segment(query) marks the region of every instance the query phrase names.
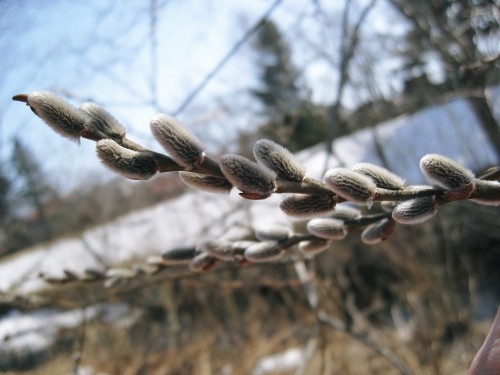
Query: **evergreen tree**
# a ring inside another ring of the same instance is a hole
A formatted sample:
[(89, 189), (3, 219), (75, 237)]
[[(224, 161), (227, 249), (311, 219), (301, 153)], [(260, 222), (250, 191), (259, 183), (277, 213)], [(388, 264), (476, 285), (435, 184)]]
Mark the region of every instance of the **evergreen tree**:
[(304, 99), (298, 82), (300, 75), (291, 58), (291, 49), (274, 22), (266, 19), (260, 27), (253, 44), (254, 49), (258, 55), (258, 62), (260, 71), (259, 78), (262, 87), (252, 90), (252, 94), (260, 101), (263, 106), (268, 122), (262, 126), (259, 130), (261, 136), (274, 140), (294, 151), (313, 145), (324, 140), (326, 124), (326, 116), (325, 111), (315, 106), (309, 101)]
[(46, 179), (38, 162), (29, 150), (22, 143), (19, 139), (15, 139), (12, 155), (12, 162), (16, 175), (17, 194), (15, 200), (19, 203), (17, 206), (18, 212), (15, 213), (19, 216), (31, 212), (34, 214), (32, 219), (34, 225), (31, 229), (31, 233), (27, 233), (30, 239), (26, 245), (51, 238), (52, 232), (46, 213), (45, 204), (57, 197), (57, 193), (55, 189)]
[(8, 195), (10, 191), (11, 185), (10, 181), (5, 173), (4, 169), (0, 167), (0, 224), (2, 224), (6, 221), (8, 216), (10, 212), (10, 208)]

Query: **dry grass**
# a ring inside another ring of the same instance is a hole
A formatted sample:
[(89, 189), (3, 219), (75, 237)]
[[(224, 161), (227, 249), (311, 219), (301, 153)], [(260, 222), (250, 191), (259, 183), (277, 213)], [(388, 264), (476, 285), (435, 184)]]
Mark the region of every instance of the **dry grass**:
[[(260, 359), (296, 347), (304, 348), (314, 339), (317, 345), (305, 364), (303, 374), (361, 374), (388, 375), (400, 373), (389, 361), (352, 336), (317, 323), (292, 265), (263, 265), (241, 269), (217, 269), (209, 273), (175, 279), (161, 277), (141, 287), (121, 290), (110, 295), (94, 285), (70, 288), (43, 294), (54, 305), (65, 307), (105, 301), (124, 301), (142, 312), (142, 316), (126, 328), (95, 320), (87, 323), (81, 366), (89, 366), (104, 374), (115, 375), (163, 374), (168, 375), (249, 375)], [(336, 244), (330, 251), (317, 257), (313, 265), (316, 272), (315, 285), (320, 298), (320, 309), (350, 325), (354, 331), (367, 336), (380, 347), (389, 349), (416, 375), (455, 375), (465, 374), (489, 327), (488, 323), (477, 323), (472, 316), (477, 287), (488, 282), (498, 258), (498, 215), (481, 220), (483, 213), (476, 215), (467, 206), (465, 211), (450, 212), (426, 225), (398, 229), (394, 238), (377, 247), (365, 247), (353, 236)], [(78, 349), (78, 334), (74, 334), (73, 344), (55, 350), (50, 360), (29, 373), (38, 375), (69, 374), (72, 368), (71, 352)], [(401, 311), (405, 318), (402, 326), (395, 323), (394, 310)], [(489, 225), (487, 234), (476, 230)]]

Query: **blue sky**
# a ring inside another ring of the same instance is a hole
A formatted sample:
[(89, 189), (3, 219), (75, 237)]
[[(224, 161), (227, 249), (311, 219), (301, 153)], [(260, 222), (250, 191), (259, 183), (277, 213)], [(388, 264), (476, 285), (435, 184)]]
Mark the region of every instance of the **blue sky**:
[[(94, 154), (94, 143), (84, 140), (79, 146), (57, 136), (24, 106), (11, 100), (13, 95), (41, 90), (50, 90), (62, 94), (78, 105), (90, 99), (102, 105), (124, 123), (131, 138), (151, 148), (158, 149), (149, 132), (149, 120), (159, 109), (170, 113), (176, 110), (186, 97), (272, 4), (271, 0), (208, 0), (202, 1), (158, 0), (156, 72), (153, 67), (150, 31), (150, 1), (70, 1), (58, 0), (50, 1), (8, 0), (0, 3), (0, 72), (0, 160), (8, 158), (12, 138), (18, 135), (43, 163), (44, 169), (51, 174), (57, 186), (74, 186), (85, 174), (112, 175), (100, 166)], [(225, 144), (231, 136), (259, 121), (255, 103), (250, 100), (248, 90), (256, 84), (254, 61), (250, 48), (246, 44), (229, 62), (178, 118), (186, 124), (206, 143), (210, 152), (229, 146)], [(336, 77), (330, 66), (318, 60), (307, 46), (314, 37), (314, 8), (311, 0), (284, 0), (271, 16), (295, 46), (294, 57), (305, 70), (305, 77), (314, 99), (320, 102), (331, 102)], [(384, 29), (382, 18), (373, 16), (369, 21), (372, 27)], [(156, 97), (160, 108), (151, 105), (153, 75), (156, 83)], [(338, 35), (326, 35), (327, 42), (335, 45)]]

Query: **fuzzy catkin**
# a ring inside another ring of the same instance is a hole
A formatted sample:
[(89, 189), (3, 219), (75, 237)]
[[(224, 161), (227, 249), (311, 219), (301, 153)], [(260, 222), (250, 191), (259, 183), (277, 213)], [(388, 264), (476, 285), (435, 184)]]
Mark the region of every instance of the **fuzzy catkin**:
[(211, 240), (206, 240), (202, 242), (199, 246), (200, 250), (219, 260), (226, 261), (230, 261), (234, 259), (234, 251), (230, 243), (221, 240), (215, 239), (209, 239)]
[(126, 132), (124, 126), (108, 112), (96, 104), (92, 103), (85, 103), (80, 106), (80, 110), (86, 114), (89, 118), (89, 121), (85, 124), (85, 129), (89, 135), (91, 135), (93, 139), (97, 140), (101, 139), (110, 138), (116, 140), (122, 140), (125, 136)]
[(402, 189), (405, 185), (404, 180), (395, 174), (391, 172), (385, 168), (369, 163), (358, 163), (353, 167), (353, 171), (357, 172), (369, 177), (373, 180), (377, 187), (392, 190), (398, 190)]
[(305, 176), (305, 170), (294, 158), (293, 154), (286, 148), (270, 140), (262, 139), (256, 142), (253, 149), (254, 156), (258, 163), (263, 165), (276, 173), (277, 177), (286, 180), (299, 182), (303, 180)]
[(299, 251), (303, 254), (307, 256), (311, 256), (316, 255), (323, 252), (329, 248), (331, 244), (331, 240), (320, 238), (316, 238), (309, 240), (305, 241), (301, 241), (298, 245)]
[(412, 199), (398, 203), (394, 208), (392, 214), (392, 218), (397, 222), (403, 224), (416, 224), (424, 222), (436, 215), (437, 211), (435, 199), (432, 195), (428, 197), (421, 197)]
[(390, 218), (385, 218), (377, 222), (369, 225), (362, 231), (361, 237), (362, 241), (366, 244), (376, 244), (380, 242), (385, 240), (391, 236), (394, 231), (395, 227), (395, 223), (394, 219)]
[(427, 178), (441, 187), (448, 189), (455, 189), (473, 182), (474, 178), (474, 174), (472, 172), (455, 161), (442, 155), (436, 154), (427, 154), (420, 161), (420, 168)]
[(244, 255), (245, 259), (251, 262), (265, 262), (274, 261), (282, 257), (283, 251), (279, 246), (278, 241), (263, 241), (250, 246), (244, 250)]
[(192, 271), (197, 272), (208, 271), (212, 269), (217, 263), (217, 259), (206, 253), (200, 253), (195, 256), (189, 263), (189, 269)]
[[(474, 202), (482, 205), (495, 206), (500, 206), (500, 198), (498, 193), (496, 196), (489, 197), (485, 197), (469, 199)], [(496, 181), (484, 180), (478, 180), (474, 180), (477, 187), (477, 190), (481, 192), (483, 189), (487, 188), (491, 189), (492, 188), (500, 190), (500, 182)]]
[(299, 194), (293, 194), (283, 200), (280, 204), (280, 209), (286, 214), (292, 217), (303, 218), (310, 218), (324, 215), (332, 212), (335, 208), (335, 202), (332, 196), (327, 195)]
[(158, 163), (153, 153), (148, 151), (134, 151), (123, 147), (111, 139), (104, 139), (97, 142), (96, 147), (97, 154), (102, 163), (109, 168), (114, 171), (125, 177), (136, 180), (147, 180), (156, 174), (158, 169)]
[(155, 138), (161, 145), (172, 157), (175, 161), (184, 167), (189, 170), (202, 163), (204, 156), (204, 149), (200, 142), (189, 132), (173, 117), (165, 114), (157, 114), (151, 119), (150, 126), (152, 132)]
[(360, 173), (349, 170), (345, 168), (334, 168), (327, 171), (325, 175), (325, 182), (332, 191), (342, 197), (350, 201), (362, 204), (365, 204), (369, 207), (371, 207), (373, 196), (377, 188), (374, 182), (368, 177)]
[(325, 239), (333, 239), (337, 240), (345, 238), (347, 234), (346, 228), (341, 220), (330, 218), (318, 218), (310, 220), (307, 224), (307, 231), (317, 237)]
[(45, 91), (37, 91), (27, 96), (27, 103), (32, 109), (35, 114), (39, 117), (56, 132), (62, 136), (73, 140), (78, 141), (89, 119), (87, 115), (64, 100), (51, 92)]
[(229, 193), (233, 186), (228, 180), (220, 177), (210, 176), (200, 174), (191, 172), (181, 171), (180, 170), (179, 175), (181, 179), (186, 185), (206, 191), (210, 192), (219, 193)]
[(220, 167), (224, 175), (229, 181), (233, 185), (244, 193), (256, 194), (260, 197), (264, 198), (269, 196), (276, 190), (275, 175), (274, 173), (245, 158), (242, 156), (234, 154), (225, 154), (220, 159)]
[(274, 241), (283, 242), (288, 240), (291, 236), (291, 232), (288, 228), (284, 227), (271, 227), (267, 228), (263, 228), (255, 230), (255, 237), (261, 241)]

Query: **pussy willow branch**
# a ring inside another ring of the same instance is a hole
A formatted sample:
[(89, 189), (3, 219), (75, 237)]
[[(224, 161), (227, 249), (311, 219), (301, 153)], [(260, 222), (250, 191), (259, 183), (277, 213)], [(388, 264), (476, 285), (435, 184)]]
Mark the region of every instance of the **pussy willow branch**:
[[(218, 177), (226, 181), (226, 177), (222, 172), (218, 162), (204, 155), (200, 158), (200, 162), (187, 167), (182, 165), (170, 157), (162, 153), (149, 150), (141, 145), (125, 137), (124, 129), (119, 131), (106, 129), (114, 141), (128, 149), (140, 152), (150, 152), (157, 161), (157, 172), (161, 173), (179, 171), (188, 171), (201, 175)], [(66, 115), (64, 112), (66, 103), (61, 104), (62, 100), (58, 99), (52, 103), (53, 94), (42, 92), (30, 95), (22, 94), (14, 96), (14, 100), (26, 103), (32, 108), (33, 112), (49, 123), (54, 120), (54, 115), (62, 118), (55, 118), (55, 126), (59, 126), (58, 122), (72, 118), (70, 114)], [(315, 194), (331, 196), (339, 203), (348, 200), (336, 194), (324, 183), (311, 177), (305, 177), (298, 181), (292, 181), (278, 177), (275, 181), (276, 187), (271, 193), (281, 194), (286, 193)], [(439, 196), (442, 202), (450, 200), (444, 195), (445, 189), (421, 188), (409, 186), (398, 190), (378, 188), (371, 200), (376, 201), (400, 201), (427, 196)], [(485, 186), (478, 189), (462, 199), (489, 197), (500, 199), (500, 189), (495, 186)], [(76, 131), (79, 136), (88, 140), (97, 141), (103, 139), (103, 129), (95, 129), (84, 125), (82, 131)], [(242, 194), (242, 196), (256, 198), (253, 194), (248, 195)], [(71, 111), (79, 111), (67, 104)], [(256, 199), (263, 199), (268, 196), (264, 196)], [(43, 113), (49, 108), (48, 114)], [(56, 131), (65, 131), (61, 129)]]
[[(243, 266), (253, 262), (275, 261), (285, 254), (288, 249), (298, 244), (300, 249), (307, 254), (316, 254), (326, 249), (332, 240), (339, 240), (352, 231), (363, 229), (362, 240), (368, 244), (376, 243), (392, 235), (396, 221), (402, 224), (416, 224), (432, 218), (442, 204), (462, 200), (472, 200), (479, 204), (500, 205), (500, 183), (491, 180), (498, 176), (497, 170), (490, 171), (479, 178), (454, 160), (435, 154), (428, 154), (420, 160), (421, 171), (438, 187), (420, 186), (406, 186), (402, 178), (383, 168), (367, 163), (359, 163), (350, 170), (343, 168), (332, 168), (325, 173), (324, 182), (305, 175), (306, 171), (286, 148), (268, 140), (257, 140), (253, 150), (256, 163), (237, 154), (226, 154), (216, 161), (205, 155), (203, 145), (174, 118), (164, 114), (158, 114), (150, 120), (152, 134), (169, 155), (147, 149), (126, 137), (125, 128), (110, 114), (95, 104), (86, 103), (76, 108), (50, 92), (41, 91), (30, 94), (15, 95), (13, 99), (28, 104), (33, 112), (59, 134), (73, 140), (84, 138), (97, 142), (97, 152), (104, 164), (123, 176), (134, 179), (149, 179), (157, 173), (178, 171), (184, 183), (210, 191), (227, 192), (236, 186), (244, 199), (265, 199), (274, 194), (294, 193), (283, 201), (280, 207), (286, 214), (302, 218), (335, 215), (338, 203), (352, 202), (371, 208), (374, 202), (393, 202), (384, 208), (388, 212), (372, 215), (360, 214), (355, 217), (336, 219), (313, 219), (307, 223), (308, 235), (280, 231), (238, 250), (230, 244), (217, 242), (165, 252), (161, 261), (149, 266), (135, 269), (111, 269), (101, 276), (98, 272), (87, 272), (84, 276), (85, 280), (104, 279), (108, 286), (144, 274), (153, 274), (167, 264), (189, 264), (193, 271), (209, 270), (220, 262), (231, 261)], [(63, 283), (80, 279), (67, 270), (62, 278), (43, 277), (48, 281)]]

